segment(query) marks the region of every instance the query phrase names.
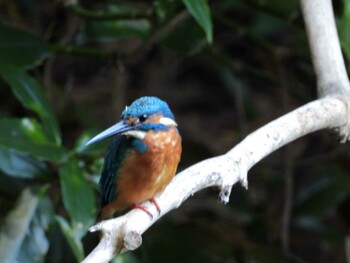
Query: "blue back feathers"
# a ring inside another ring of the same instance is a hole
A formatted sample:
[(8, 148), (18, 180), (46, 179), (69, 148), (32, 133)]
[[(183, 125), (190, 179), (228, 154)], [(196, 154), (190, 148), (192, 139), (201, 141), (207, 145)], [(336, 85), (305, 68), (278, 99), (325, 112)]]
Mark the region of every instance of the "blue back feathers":
[(132, 143), (126, 136), (117, 136), (119, 137), (114, 137), (111, 143), (106, 152), (104, 164), (101, 176), (99, 183), (101, 195), (100, 199), (101, 209), (106, 205), (113, 200), (116, 194), (116, 182), (118, 174), (118, 171), (122, 165), (123, 160), (125, 159)]

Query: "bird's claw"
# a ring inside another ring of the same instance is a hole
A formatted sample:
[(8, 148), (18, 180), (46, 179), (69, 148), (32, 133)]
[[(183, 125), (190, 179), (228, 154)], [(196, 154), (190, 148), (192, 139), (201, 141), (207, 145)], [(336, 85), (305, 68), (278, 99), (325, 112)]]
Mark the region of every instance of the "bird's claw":
[(150, 219), (153, 220), (153, 214), (152, 216), (151, 212), (149, 212), (147, 208), (141, 205), (135, 204), (133, 204), (133, 209), (140, 209), (146, 213), (148, 216), (149, 214)]
[[(149, 214), (150, 219), (153, 220), (153, 216), (151, 212), (145, 207), (141, 205), (137, 204), (133, 204), (132, 208), (135, 209), (140, 209), (146, 213), (148, 216)], [(158, 216), (159, 215), (161, 214), (161, 210), (159, 205), (155, 199), (153, 198), (152, 198), (148, 200), (152, 203), (153, 203), (156, 208), (158, 212)]]
[(153, 203), (156, 208), (158, 212), (158, 216), (159, 215), (161, 214), (161, 210), (159, 205), (155, 199), (153, 198), (149, 199), (149, 201)]

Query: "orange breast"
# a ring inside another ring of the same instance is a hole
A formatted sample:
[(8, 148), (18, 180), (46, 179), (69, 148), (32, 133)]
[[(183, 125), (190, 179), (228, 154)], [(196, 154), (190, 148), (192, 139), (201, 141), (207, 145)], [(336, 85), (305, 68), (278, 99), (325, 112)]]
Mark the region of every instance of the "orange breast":
[(181, 146), (181, 139), (178, 132), (175, 128), (171, 128), (166, 131), (149, 131), (143, 141), (148, 146), (148, 150), (144, 153), (139, 153), (135, 151), (128, 157), (124, 164), (122, 169), (119, 174), (120, 176), (117, 186), (117, 198), (113, 203), (118, 205), (118, 207), (124, 208), (129, 206), (132, 204), (141, 202), (151, 198), (156, 194), (162, 192), (166, 186), (171, 180), (175, 174), (179, 162), (182, 149)]

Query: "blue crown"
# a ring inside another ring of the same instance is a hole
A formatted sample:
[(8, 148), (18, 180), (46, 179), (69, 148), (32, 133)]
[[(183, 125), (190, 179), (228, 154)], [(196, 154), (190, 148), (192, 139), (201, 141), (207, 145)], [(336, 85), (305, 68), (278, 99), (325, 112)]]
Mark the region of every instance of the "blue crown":
[(174, 119), (174, 116), (169, 107), (167, 103), (160, 99), (156, 97), (150, 97), (146, 96), (140, 98), (136, 100), (128, 107), (122, 112), (121, 118), (125, 120), (126, 119), (134, 117), (139, 117), (144, 114), (148, 115), (149, 116), (156, 114), (161, 114), (165, 117), (169, 118)]

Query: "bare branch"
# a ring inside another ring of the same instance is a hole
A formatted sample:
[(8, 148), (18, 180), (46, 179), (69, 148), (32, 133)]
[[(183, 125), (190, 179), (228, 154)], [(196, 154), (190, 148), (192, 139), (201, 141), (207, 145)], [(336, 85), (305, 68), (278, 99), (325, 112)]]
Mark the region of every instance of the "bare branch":
[(171, 210), (180, 206), (186, 199), (205, 187), (216, 186), (220, 188), (219, 200), (224, 203), (228, 202), (232, 186), (239, 181), (246, 187), (247, 183), (247, 173), (250, 168), (266, 156), (277, 149), (294, 140), (314, 131), (326, 128), (336, 128), (344, 125), (347, 114), (346, 106), (341, 100), (334, 98), (324, 98), (305, 105), (273, 121), (249, 135), (239, 144), (224, 155), (205, 160), (190, 167), (180, 173), (175, 177), (162, 194), (156, 197), (158, 204), (163, 209), (159, 217), (155, 208), (150, 202), (145, 202), (145, 206), (153, 215), (153, 221), (143, 211), (135, 209), (120, 217), (102, 222), (92, 227), (89, 231), (102, 231), (102, 237), (99, 244), (83, 262), (109, 262), (117, 253), (129, 250), (133, 250), (140, 246), (142, 241), (141, 235), (162, 216)]
[(306, 29), (308, 36), (311, 51), (313, 63), (317, 78), (319, 97), (339, 95), (345, 95), (349, 96), (350, 92), (350, 86), (342, 54), (336, 27), (331, 0), (301, 0), (301, 5), (303, 13)]
[[(313, 63), (315, 69), (317, 80), (318, 92), (320, 97), (331, 96), (341, 98), (350, 110), (350, 86), (341, 50), (335, 22), (331, 0), (321, 0), (317, 1), (311, 0), (301, 0), (301, 5), (304, 17), (306, 29), (310, 45)], [(346, 118), (348, 119), (347, 124), (343, 126), (339, 130), (339, 134), (343, 143), (349, 140), (350, 132), (350, 112)]]

